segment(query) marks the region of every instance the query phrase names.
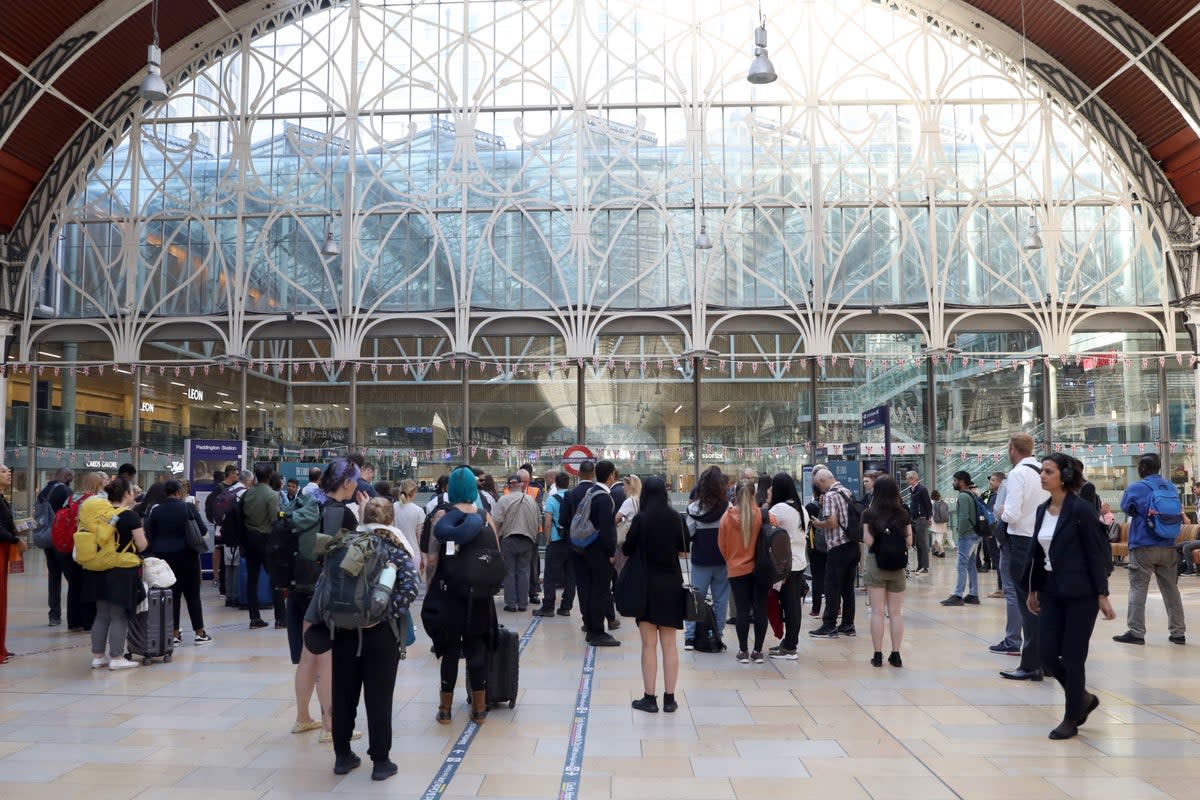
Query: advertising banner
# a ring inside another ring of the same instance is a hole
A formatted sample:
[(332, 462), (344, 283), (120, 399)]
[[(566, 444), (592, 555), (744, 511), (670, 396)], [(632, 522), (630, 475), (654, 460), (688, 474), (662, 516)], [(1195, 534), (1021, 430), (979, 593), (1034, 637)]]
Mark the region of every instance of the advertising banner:
[(242, 468), (243, 443), (235, 440), (212, 440), (188, 439), (185, 443), (185, 474), (193, 485), (193, 490), (199, 488), (196, 484), (203, 484), (205, 488), (211, 488), (214, 471), (223, 469), (227, 465), (232, 464), (240, 469)]

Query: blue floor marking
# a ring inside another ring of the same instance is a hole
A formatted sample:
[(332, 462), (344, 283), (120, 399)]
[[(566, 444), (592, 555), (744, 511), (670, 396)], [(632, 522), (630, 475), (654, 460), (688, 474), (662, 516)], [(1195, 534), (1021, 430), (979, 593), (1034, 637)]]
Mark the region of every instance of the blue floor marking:
[[(480, 728), (474, 721), (469, 721), (460, 734), (429, 785), (421, 796), (421, 800), (435, 800), (445, 794), (450, 783), (464, 759)], [(519, 640), (519, 653), (524, 651), (534, 632), (542, 621), (542, 617), (534, 617)]]
[(574, 710), (574, 716), (560, 786), (559, 800), (575, 800), (579, 797), (582, 769), (593, 685), (596, 648), (588, 645), (585, 652), (585, 657)]

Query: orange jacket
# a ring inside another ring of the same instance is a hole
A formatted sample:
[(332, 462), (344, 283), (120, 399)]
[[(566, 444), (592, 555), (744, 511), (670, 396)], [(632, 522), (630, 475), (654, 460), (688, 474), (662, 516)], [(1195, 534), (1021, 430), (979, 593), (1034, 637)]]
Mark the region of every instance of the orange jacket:
[[(749, 574), (754, 570), (756, 547), (761, 525), (755, 524), (749, 546), (743, 545), (740, 511), (737, 506), (731, 506), (721, 518), (718, 533), (718, 547), (726, 562), (728, 578), (733, 578)], [(768, 518), (772, 524), (777, 524), (773, 515), (767, 514)], [(761, 512), (756, 510), (756, 514), (761, 516)]]

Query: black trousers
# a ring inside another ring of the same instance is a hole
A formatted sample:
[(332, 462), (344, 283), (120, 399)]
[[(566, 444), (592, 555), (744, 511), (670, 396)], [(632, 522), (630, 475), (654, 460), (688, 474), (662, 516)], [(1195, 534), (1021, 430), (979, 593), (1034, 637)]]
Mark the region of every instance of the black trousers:
[(555, 610), (555, 595), (558, 589), (562, 588), (562, 598), (558, 608), (570, 611), (574, 603), (576, 591), (576, 585), (571, 558), (571, 543), (565, 540), (548, 542), (546, 549), (544, 592), (542, 605), (543, 610)]
[(70, 554), (62, 554), (57, 554), (68, 582), (67, 599), (67, 624), (69, 629), (77, 629), (90, 630), (96, 616), (96, 606), (94, 601), (84, 601), (85, 583), (85, 573), (81, 566), (76, 563)]
[(535, 541), (530, 560), (529, 593), (529, 602), (532, 603), (538, 600), (541, 581), (541, 560), (539, 548), (536, 539)]
[(792, 571), (779, 590), (781, 608), (784, 621), (784, 636), (780, 645), (785, 649), (794, 650), (797, 646), (799, 634), (803, 617), (803, 598), (806, 587), (806, 580), (802, 571)]
[(361, 653), (359, 631), (339, 629), (334, 636), (332, 654), (332, 730), (335, 754), (346, 755), (351, 752), (351, 741), (360, 695), (364, 696), (369, 740), (368, 754), (372, 761), (387, 761), (392, 743), (392, 720), (393, 696), (400, 653), (400, 647), (391, 625), (386, 622), (361, 631)]
[(1039, 593), (1040, 610), (1039, 620), (1042, 668), (1059, 682), (1065, 693), (1065, 720), (1077, 721), (1085, 712), (1085, 666), (1091, 637), (1099, 610), (1098, 596), (1092, 595), (1070, 597), (1058, 594), (1052, 588)]
[(200, 599), (201, 577), (199, 554), (192, 550), (185, 550), (180, 552), (161, 554), (161, 558), (169, 565), (176, 577), (176, 583), (171, 587), (174, 603), (173, 613), (174, 617), (173, 627), (176, 631), (180, 630), (181, 607), (181, 597), (186, 600), (193, 632), (204, 629), (203, 612)]
[(60, 554), (52, 547), (42, 549), (45, 555), (48, 577), (47, 581), (49, 620), (62, 622), (62, 582), (64, 575), (64, 563), (59, 559)]
[(1033, 537), (1017, 536), (1008, 534), (1009, 550), (1011, 554), (1010, 568), (1008, 578), (1013, 581), (1019, 607), (1022, 617), (1023, 643), (1020, 664), (1021, 669), (1036, 670), (1042, 668), (1039, 645), (1039, 636), (1040, 624), (1037, 616), (1030, 612), (1027, 605), (1028, 589), (1028, 575), (1033, 546)]
[(571, 560), (575, 575), (581, 613), (588, 637), (595, 636), (605, 633), (604, 623), (613, 605), (611, 585), (613, 569), (608, 557), (598, 545), (594, 544), (581, 552), (572, 547)]
[(917, 552), (917, 570), (927, 570), (929, 566), (930, 552), (930, 535), (929, 530), (930, 520), (926, 518), (913, 518), (912, 523), (914, 545)]
[(852, 626), (855, 620), (855, 607), (854, 584), (858, 562), (860, 558), (860, 548), (858, 542), (848, 542), (828, 550), (825, 568), (825, 608), (823, 616), (824, 626), (837, 626), (840, 609), (842, 626)]
[(459, 660), (465, 657), (466, 662), (467, 680), (473, 690), (486, 690), (488, 644), (486, 636), (468, 636), (462, 639), (443, 645), (441, 650), (440, 683), (442, 692), (454, 692), (458, 678)]
[(825, 583), (825, 571), (827, 560), (827, 553), (821, 552), (806, 544), (806, 551), (812, 578), (812, 585), (811, 590), (813, 595), (812, 604), (813, 615), (820, 616)]
[[(260, 571), (269, 575), (265, 552), (257, 545), (247, 542), (241, 548), (241, 554), (245, 558), (246, 576), (246, 601), (251, 621), (261, 619), (258, 589)], [(272, 596), (274, 617), (277, 622), (283, 622), (286, 618), (283, 592), (279, 590), (272, 590)]]
[(730, 589), (735, 599), (736, 614), (735, 627), (739, 642), (739, 649), (744, 652), (748, 650), (748, 640), (751, 618), (753, 619), (754, 637), (754, 651), (761, 651), (763, 646), (768, 625), (767, 612), (767, 602), (770, 585), (756, 582), (752, 574), (729, 578)]
[(998, 542), (995, 536), (984, 537), (979, 551), (983, 554), (985, 564), (991, 569), (997, 571), (998, 589), (1002, 590), (1004, 577), (1000, 574), (999, 564), (1000, 563)]

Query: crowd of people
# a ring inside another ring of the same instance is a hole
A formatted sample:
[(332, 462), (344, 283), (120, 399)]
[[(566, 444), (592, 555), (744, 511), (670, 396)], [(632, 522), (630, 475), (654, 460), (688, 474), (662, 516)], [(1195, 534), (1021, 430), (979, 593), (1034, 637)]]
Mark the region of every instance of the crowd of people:
[[(1005, 679), (1039, 681), (1048, 673), (1064, 687), (1064, 716), (1050, 738), (1073, 737), (1100, 701), (1086, 687), (1085, 661), (1096, 617), (1116, 615), (1108, 598), (1110, 513), (1088, 487), (1081, 462), (1060, 452), (1036, 459), (1032, 437), (1016, 433), (1007, 444), (1012, 470), (990, 475), (982, 490), (965, 470), (953, 473), (953, 506), (909, 471), (901, 483), (885, 472), (869, 472), (857, 497), (823, 464), (812, 469), (812, 501), (805, 503), (794, 475), (726, 475), (716, 466), (701, 472), (684, 512), (675, 510), (662, 477), (621, 476), (612, 461), (582, 462), (574, 486), (567, 472), (552, 471), (538, 479), (525, 464), (500, 484), (484, 471), (462, 465), (440, 479), (426, 503), (416, 482), (376, 482), (373, 467), (357, 454), (311, 471), (307, 485), (284, 480), (267, 464), (246, 473), (233, 465), (218, 473), (201, 512), (186, 485), (169, 478), (141, 493), (127, 469), (111, 480), (100, 472), (83, 475), (77, 488), (71, 470), (60, 470), (39, 494), (37, 503), (78, 514), (78, 530), (111, 527), (111, 557), (81, 565), (53, 542), (47, 551), (50, 626), (62, 625), (61, 580), (67, 578), (66, 627), (91, 633), (93, 669), (123, 670), (139, 666), (127, 657), (127, 629), (145, 595), (138, 564), (149, 554), (165, 560), (175, 576), (172, 645), (182, 645), (181, 602), (186, 600), (195, 646), (213, 642), (204, 625), (200, 555), (186, 532), (207, 523), (225, 557), (214, 556), (226, 596), (235, 592), (234, 565), (242, 568), (250, 629), (268, 628), (257, 588), (261, 571), (269, 574), (275, 628), (286, 628), (295, 677), (296, 733), (316, 730), (335, 747), (335, 773), (345, 774), (362, 763), (351, 747), (359, 695), (365, 695), (373, 779), (384, 780), (397, 771), (390, 759), (392, 689), (413, 621), (399, 580), (384, 587), (385, 612), (350, 635), (341, 635), (321, 604), (325, 549), (349, 531), (376, 538), (355, 548), (380, 551), (393, 574), (410, 569), (426, 587), (420, 622), (441, 665), (436, 722), (450, 724), (462, 660), (472, 721), (482, 725), (488, 716), (488, 666), (502, 634), (499, 613), (570, 617), (577, 603), (586, 645), (620, 647), (614, 588), (633, 562), (644, 585), (634, 617), (640, 641), (643, 695), (632, 704), (640, 712), (674, 712), (680, 672), (679, 630), (685, 649), (722, 653), (731, 622), (739, 664), (796, 659), (806, 596), (811, 596), (812, 639), (856, 637), (856, 586), (860, 580), (870, 599), (871, 665), (903, 667), (904, 595), (908, 581), (928, 573), (930, 557), (956, 551), (957, 585), (942, 606), (981, 605), (980, 572), (995, 570), (1006, 613), (1005, 634), (990, 651), (1021, 658), (1016, 667), (999, 672)], [(1128, 487), (1119, 507), (1130, 520), (1128, 629), (1116, 642), (1145, 645), (1145, 596), (1151, 575), (1158, 581), (1168, 612), (1169, 642), (1185, 644), (1183, 612), (1176, 583), (1178, 520), (1161, 498), (1175, 490), (1161, 477), (1159, 457), (1151, 452), (1138, 459), (1139, 480)], [(12, 482), (7, 468), (0, 467), (0, 558), (25, 547), (3, 493)], [(786, 559), (774, 571), (762, 569), (768, 540), (787, 539)], [(8, 655), (0, 612), (0, 660)], [(777, 625), (779, 644), (765, 647), (772, 625)], [(319, 719), (309, 712), (314, 692), (321, 708)]]

